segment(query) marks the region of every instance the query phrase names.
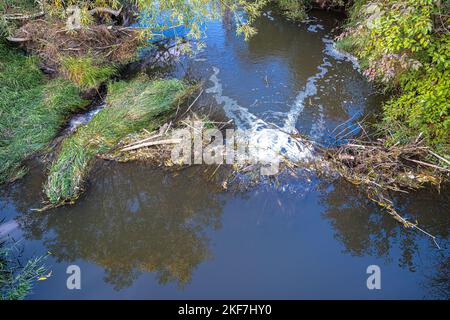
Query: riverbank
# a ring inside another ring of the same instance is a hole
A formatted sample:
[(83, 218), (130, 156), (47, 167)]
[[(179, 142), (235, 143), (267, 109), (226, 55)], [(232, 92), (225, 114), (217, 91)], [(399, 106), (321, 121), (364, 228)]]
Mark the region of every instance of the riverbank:
[(0, 183), (8, 182), (21, 177), (26, 173), (26, 168), (20, 166), (24, 160), (38, 152), (48, 151), (49, 144), (66, 121), (71, 113), (81, 110), (87, 106), (88, 102), (80, 97), (80, 90), (69, 82), (61, 78), (47, 79), (38, 68), (38, 60), (34, 57), (26, 56), (17, 50), (9, 47), (5, 44), (0, 43), (0, 54), (2, 58), (0, 65), (0, 91), (2, 98), (0, 102), (0, 117), (1, 136), (0, 161), (2, 165), (0, 171)]
[[(417, 171), (426, 167), (408, 160), (423, 161), (424, 142), (422, 137), (413, 145), (393, 145), (370, 135), (366, 141), (349, 140), (364, 131), (359, 121), (368, 115), (379, 112), (380, 100), (375, 90), (359, 73), (353, 60), (335, 50), (332, 35), (339, 19), (322, 12), (305, 24), (290, 22), (268, 11), (254, 24), (260, 32), (244, 43), (224, 21), (210, 23), (206, 47), (190, 56), (182, 57), (169, 72), (180, 79), (202, 79), (203, 94), (188, 105), (203, 115), (220, 114), (236, 127), (248, 129), (248, 135), (269, 149), (304, 157), (306, 153), (292, 141), (298, 138), (300, 147), (309, 139), (312, 144), (330, 146), (330, 141), (340, 143), (328, 150), (340, 166), (350, 184), (338, 178), (325, 176), (298, 161), (298, 168), (287, 167), (279, 177), (265, 180), (236, 192), (220, 173), (228, 169), (220, 165), (184, 167), (177, 172), (167, 172), (143, 162), (123, 163), (97, 160), (115, 146), (134, 147), (160, 130), (157, 126), (167, 121), (165, 110), (172, 114), (176, 108), (176, 92), (189, 86), (182, 80), (162, 80), (142, 76), (125, 81), (107, 76), (100, 81), (107, 85), (106, 106), (67, 136), (54, 152), (56, 156), (22, 179), (4, 188), (0, 198), (2, 214), (16, 222), (15, 235), (24, 236), (32, 254), (51, 252), (50, 262), (54, 265), (54, 276), (36, 291), (36, 297), (145, 297), (166, 296), (205, 297), (205, 292), (221, 298), (248, 283), (247, 297), (263, 293), (272, 298), (288, 297), (371, 297), (360, 278), (367, 265), (377, 263), (390, 280), (390, 288), (380, 293), (382, 297), (419, 297), (427, 293), (415, 283), (435, 274), (424, 269), (422, 258), (432, 270), (445, 270), (445, 252), (448, 241), (448, 189), (443, 185), (440, 195), (428, 188), (390, 193), (388, 199), (398, 214), (434, 236), (442, 251), (423, 234), (403, 228), (368, 197), (364, 184), (382, 186), (370, 190), (384, 196), (389, 187), (397, 187), (389, 173), (421, 183), (423, 176), (415, 180)], [(82, 292), (68, 292), (63, 285), (66, 264), (81, 263), (90, 275), (90, 287)], [(66, 81), (80, 91), (84, 90), (81, 85), (83, 77), (75, 76)], [(52, 210), (35, 213), (50, 198)], [(245, 274), (251, 267), (253, 276), (236, 279), (236, 273)], [(87, 192), (74, 205), (56, 206), (74, 202), (85, 187)], [(331, 264), (333, 269), (327, 283), (321, 282)], [(152, 146), (143, 146), (142, 156), (153, 152)], [(320, 161), (324, 154), (312, 154), (314, 161)], [(337, 281), (351, 279), (353, 286)], [(177, 285), (187, 287), (184, 292), (177, 291)], [(305, 177), (297, 173), (302, 170), (309, 171)], [(132, 152), (123, 156), (140, 158)], [(160, 106), (156, 97), (165, 96)], [(251, 175), (241, 174), (238, 178), (247, 179)], [(264, 134), (277, 127), (273, 135)], [(430, 254), (429, 260), (423, 258), (423, 253)]]
[(108, 94), (106, 98), (106, 107), (101, 110), (85, 125), (81, 127), (71, 136), (64, 140), (56, 158), (50, 167), (48, 181), (45, 187), (45, 192), (51, 204), (60, 204), (66, 202), (72, 202), (79, 196), (93, 158), (108, 151), (123, 138), (130, 133), (136, 133), (143, 129), (152, 131), (164, 123), (192, 92), (193, 88), (178, 80), (153, 80), (143, 77), (127, 82), (123, 81), (111, 83), (108, 88)]

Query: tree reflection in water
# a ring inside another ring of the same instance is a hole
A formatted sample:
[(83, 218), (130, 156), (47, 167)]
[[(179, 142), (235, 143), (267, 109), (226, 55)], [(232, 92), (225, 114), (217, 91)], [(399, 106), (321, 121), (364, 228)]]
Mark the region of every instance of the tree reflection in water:
[[(421, 190), (407, 194), (399, 194), (394, 200), (400, 214), (412, 221), (417, 221), (421, 227), (437, 237), (442, 250), (438, 250), (430, 239), (416, 230), (406, 229), (367, 198), (365, 194), (359, 190), (354, 185), (342, 180), (336, 180), (329, 192), (324, 192), (320, 198), (320, 202), (324, 207), (323, 216), (329, 220), (334, 231), (334, 236), (344, 247), (344, 252), (357, 256), (373, 256), (385, 259), (387, 263), (394, 262), (392, 256), (398, 257), (398, 265), (413, 272), (419, 270), (423, 272), (426, 280), (423, 284), (431, 294), (440, 298), (450, 298), (450, 287), (448, 245), (450, 218), (450, 194), (449, 186), (444, 186), (440, 193), (432, 190)], [(424, 245), (429, 248), (430, 256), (425, 258), (419, 255), (419, 247)], [(432, 259), (432, 267), (425, 268), (421, 259)], [(396, 252), (398, 246), (400, 254)]]
[[(117, 290), (131, 285), (142, 272), (153, 272), (161, 285), (172, 281), (181, 287), (190, 281), (193, 271), (211, 256), (207, 231), (221, 228), (221, 217), (226, 197), (222, 192), (220, 170), (214, 176), (217, 180), (209, 181), (214, 168), (205, 174), (204, 167), (194, 167), (184, 170), (176, 176), (133, 163), (104, 166), (96, 172), (87, 193), (76, 204), (41, 213), (27, 213), (29, 207), (37, 207), (40, 202), (39, 194), (45, 178), (40, 172), (33, 172), (21, 183), (8, 192), (8, 202), (21, 212), (18, 218), (26, 238), (33, 240), (41, 240), (57, 261), (66, 263), (81, 260), (95, 263), (105, 269), (105, 281), (112, 284)], [(418, 278), (427, 293), (425, 297), (450, 298), (449, 278), (448, 233), (450, 205), (448, 187), (442, 189), (440, 194), (425, 190), (396, 197), (395, 201), (400, 213), (413, 221), (417, 220), (423, 228), (438, 237), (442, 250), (437, 250), (430, 239), (417, 231), (405, 229), (391, 217), (384, 213), (353, 185), (337, 179), (330, 188), (321, 188), (328, 183), (320, 184), (318, 194), (324, 218), (330, 222), (335, 239), (341, 243), (346, 253), (355, 256), (372, 256), (384, 259), (386, 265), (393, 264), (420, 274)], [(269, 190), (269, 194), (253, 192), (238, 194), (244, 205), (249, 198), (254, 198), (244, 210), (270, 214), (266, 223), (272, 223), (271, 216), (281, 214), (290, 219), (301, 219), (297, 213), (302, 203), (297, 194), (289, 195)], [(237, 197), (232, 192), (229, 197)]]
[[(180, 287), (190, 281), (193, 270), (210, 256), (207, 237), (205, 233), (209, 228), (217, 229), (221, 226), (220, 221), (223, 203), (219, 182), (210, 180), (210, 172), (205, 173), (204, 168), (194, 167), (185, 170), (177, 176), (143, 166), (113, 164), (98, 171), (89, 188), (89, 192), (76, 205), (63, 207), (40, 214), (24, 214), (19, 218), (26, 237), (33, 239), (41, 239), (58, 262), (64, 261), (69, 262), (81, 259), (96, 263), (105, 269), (105, 281), (112, 284), (116, 290), (130, 286), (142, 272), (155, 272), (159, 283), (177, 282)], [(22, 196), (18, 191), (17, 196)]]

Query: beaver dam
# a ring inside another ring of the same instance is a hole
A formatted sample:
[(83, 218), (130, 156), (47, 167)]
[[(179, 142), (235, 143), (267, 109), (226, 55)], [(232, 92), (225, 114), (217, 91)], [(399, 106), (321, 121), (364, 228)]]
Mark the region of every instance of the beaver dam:
[[(96, 47), (88, 64), (99, 58), (114, 61), (128, 60), (127, 53), (138, 45), (132, 27), (116, 27), (99, 31), (85, 30), (82, 38), (63, 38), (56, 29), (47, 30), (45, 21), (29, 22), (15, 34), (16, 40), (26, 39), (48, 73), (57, 69), (77, 87), (30, 71), (27, 58), (13, 67), (29, 77), (21, 84), (7, 82), (10, 96), (18, 88), (33, 98), (32, 109), (53, 110), (51, 123), (31, 116), (20, 100), (14, 100), (22, 118), (21, 127), (2, 122), (9, 139), (1, 179), (13, 182), (3, 185), (0, 195), (0, 239), (10, 236), (23, 240), (23, 261), (35, 255), (45, 255), (50, 272), (33, 289), (30, 299), (119, 298), (175, 299), (248, 298), (448, 298), (449, 191), (449, 161), (425, 145), (422, 133), (399, 145), (375, 123), (385, 96), (361, 74), (356, 58), (335, 49), (335, 29), (343, 18), (339, 13), (312, 11), (307, 23), (292, 23), (268, 9), (253, 23), (259, 32), (246, 41), (235, 33), (227, 18), (207, 23), (205, 38), (186, 55), (180, 42), (172, 47), (140, 48), (141, 59), (121, 66), (97, 66), (95, 77), (79, 78), (75, 71), (86, 45)], [(82, 290), (66, 290), (67, 266), (76, 264), (82, 269)], [(382, 290), (367, 290), (367, 266), (378, 265), (382, 272)], [(83, 51), (65, 59), (53, 54), (78, 48)], [(38, 48), (32, 38), (55, 39), (56, 49), (44, 41)], [(27, 128), (35, 129), (31, 139), (24, 133)], [(116, 40), (126, 41), (127, 48), (117, 46)], [(48, 145), (47, 138), (58, 136)], [(19, 166), (16, 159), (26, 159)]]

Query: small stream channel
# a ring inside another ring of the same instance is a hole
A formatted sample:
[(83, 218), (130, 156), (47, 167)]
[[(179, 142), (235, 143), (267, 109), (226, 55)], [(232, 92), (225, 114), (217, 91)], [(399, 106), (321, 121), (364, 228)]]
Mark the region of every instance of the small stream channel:
[[(9, 235), (22, 240), (25, 250), (23, 258), (50, 253), (46, 262), (53, 272), (50, 278), (37, 284), (30, 299), (73, 299), (112, 298), (137, 299), (252, 298), (256, 299), (339, 298), (375, 299), (448, 297), (448, 251), (450, 190), (445, 185), (440, 194), (430, 189), (403, 195), (395, 199), (399, 212), (439, 238), (440, 250), (424, 235), (404, 228), (367, 199), (356, 187), (342, 180), (329, 181), (315, 176), (307, 178), (286, 178), (278, 185), (263, 184), (248, 191), (237, 193), (226, 192), (206, 175), (200, 167), (192, 167), (174, 175), (137, 163), (122, 164), (106, 162), (94, 169), (86, 192), (75, 204), (40, 213), (29, 210), (41, 206), (45, 170), (36, 162), (27, 177), (0, 192), (0, 216), (6, 219), (0, 226), (0, 238)], [(326, 143), (335, 127), (351, 118), (355, 121), (378, 114), (383, 99), (362, 76), (354, 58), (334, 50), (332, 30), (342, 18), (337, 14), (315, 11), (309, 24), (293, 24), (268, 11), (255, 23), (259, 33), (248, 42), (237, 36), (227, 20), (208, 23), (206, 46), (193, 57), (183, 58), (172, 68), (171, 74), (181, 78), (193, 78), (204, 81), (205, 93), (200, 102), (200, 108), (233, 120), (237, 127), (251, 130), (262, 139), (277, 139), (288, 145), (287, 137), (260, 134), (272, 123), (288, 132), (298, 131)], [(81, 267), (82, 290), (68, 290), (66, 268), (73, 263)], [(366, 268), (371, 265), (379, 265), (382, 273), (382, 290), (368, 290)], [(96, 112), (98, 108), (72, 121), (71, 126), (82, 125)], [(302, 150), (290, 150), (301, 158)]]

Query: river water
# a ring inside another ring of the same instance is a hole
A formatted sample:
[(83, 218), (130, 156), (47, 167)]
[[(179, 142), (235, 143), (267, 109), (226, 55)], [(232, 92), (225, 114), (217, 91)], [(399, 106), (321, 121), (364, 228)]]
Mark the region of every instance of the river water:
[[(9, 235), (20, 240), (25, 249), (22, 259), (49, 253), (46, 263), (53, 272), (48, 280), (37, 282), (30, 299), (72, 299), (115, 298), (136, 299), (253, 298), (257, 299), (338, 298), (378, 299), (449, 298), (448, 266), (449, 190), (445, 187), (439, 191), (425, 190), (399, 196), (394, 200), (400, 213), (437, 237), (441, 250), (427, 237), (413, 230), (406, 230), (367, 199), (359, 189), (341, 180), (328, 180), (311, 175), (306, 178), (286, 178), (278, 184), (264, 183), (249, 190), (236, 193), (226, 191), (198, 165), (173, 174), (154, 169), (144, 164), (103, 162), (96, 166), (86, 187), (87, 191), (75, 204), (40, 213), (29, 209), (42, 207), (42, 185), (45, 180), (45, 170), (35, 162), (27, 177), (0, 192), (0, 216), (6, 220), (0, 225), (0, 238)], [(204, 81), (205, 93), (200, 102), (201, 108), (234, 120), (236, 126), (257, 132), (272, 123), (286, 131), (304, 133), (321, 142), (327, 142), (334, 128), (348, 119), (356, 120), (379, 113), (382, 99), (360, 74), (354, 60), (333, 49), (333, 29), (342, 18), (330, 13), (317, 12), (312, 15), (313, 21), (300, 25), (285, 21), (269, 11), (255, 24), (260, 32), (248, 42), (236, 36), (228, 18), (209, 24), (204, 48), (188, 59), (181, 59), (173, 72), (181, 77), (192, 77)], [(375, 264), (381, 269), (381, 290), (368, 290), (366, 268)], [(81, 270), (81, 290), (67, 290), (68, 265), (78, 265)]]

